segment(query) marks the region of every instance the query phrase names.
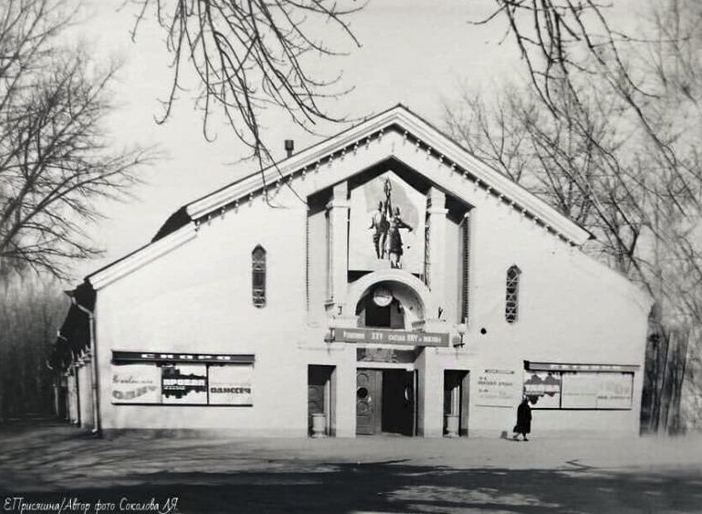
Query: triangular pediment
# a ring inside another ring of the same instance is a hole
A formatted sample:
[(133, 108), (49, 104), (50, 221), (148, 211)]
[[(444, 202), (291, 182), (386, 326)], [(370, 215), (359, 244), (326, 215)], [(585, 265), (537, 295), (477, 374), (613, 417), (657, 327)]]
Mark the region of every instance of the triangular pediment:
[(305, 201), (343, 182), (349, 183), (349, 190), (391, 169), (413, 188), (423, 192), (432, 186), (446, 193), (446, 202), (456, 202), (460, 209), (487, 201), (497, 201), (544, 228), (552, 236), (578, 247), (590, 237), (589, 233), (515, 182), (478, 159), (433, 126), (403, 106), (399, 105), (359, 124), (265, 169), (251, 174), (182, 207), (161, 228), (150, 244), (90, 275), (89, 279), (97, 287), (106, 284), (195, 237), (199, 225), (204, 221), (223, 214), (259, 197), (282, 189), (287, 184), (297, 197)]
[(572, 244), (579, 246), (589, 238), (589, 233), (521, 186), (475, 157), (433, 126), (403, 106), (399, 105), (324, 141), (302, 151), (260, 172), (253, 173), (189, 204), (185, 208), (190, 219), (195, 222), (252, 199), (268, 188), (275, 188), (285, 183), (292, 184), (303, 194), (309, 196), (338, 182), (347, 180), (386, 159), (399, 161), (458, 198), (463, 195), (454, 188), (457, 180), (470, 184), (473, 189), (495, 198), (547, 228), (551, 232)]

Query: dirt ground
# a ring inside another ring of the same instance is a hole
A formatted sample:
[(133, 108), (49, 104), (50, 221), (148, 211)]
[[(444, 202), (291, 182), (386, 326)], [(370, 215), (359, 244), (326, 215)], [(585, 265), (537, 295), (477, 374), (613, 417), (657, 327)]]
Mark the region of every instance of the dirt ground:
[(152, 437), (146, 434), (130, 434), (111, 439), (96, 439), (58, 422), (34, 426), (0, 427), (0, 512), (30, 513), (34, 512), (207, 513), (211, 512), (428, 513), (593, 513), (702, 513), (702, 437), (667, 440), (653, 438), (625, 439), (571, 439), (540, 437), (536, 433), (528, 443), (495, 438), (435, 439), (384, 437), (348, 439), (221, 439)]

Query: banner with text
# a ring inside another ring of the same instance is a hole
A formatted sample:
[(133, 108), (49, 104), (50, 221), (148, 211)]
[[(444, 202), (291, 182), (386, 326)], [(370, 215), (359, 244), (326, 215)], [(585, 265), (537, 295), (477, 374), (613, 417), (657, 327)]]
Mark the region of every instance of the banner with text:
[(433, 346), (440, 347), (449, 345), (449, 339), (448, 334), (442, 333), (428, 333), (394, 330), (371, 329), (361, 328), (336, 328), (336, 341), (375, 344), (389, 344), (421, 346)]

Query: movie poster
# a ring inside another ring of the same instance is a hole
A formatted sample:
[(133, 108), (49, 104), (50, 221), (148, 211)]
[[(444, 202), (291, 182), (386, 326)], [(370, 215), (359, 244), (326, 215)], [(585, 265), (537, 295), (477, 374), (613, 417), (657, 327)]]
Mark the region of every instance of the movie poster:
[(633, 373), (598, 373), (578, 372), (563, 374), (562, 399), (562, 408), (602, 409), (630, 409), (632, 404), (633, 386)]
[(547, 372), (543, 371), (525, 371), (524, 390), (524, 395), (528, 397), (532, 407), (538, 409), (559, 409), (561, 406), (561, 377), (560, 373)]
[(426, 197), (411, 187), (394, 173), (389, 171), (362, 185), (351, 191), (349, 241), (349, 269), (363, 271), (383, 269), (403, 269), (411, 273), (423, 273)]
[(174, 364), (172, 365), (165, 365), (160, 368), (162, 372), (162, 404), (207, 404), (207, 367), (203, 364)]
[(210, 405), (252, 405), (252, 385), (253, 365), (227, 365), (225, 366), (209, 366), (209, 401)]
[(161, 369), (154, 364), (150, 363), (148, 364), (136, 364), (112, 365), (112, 403), (117, 404), (156, 404), (161, 403)]

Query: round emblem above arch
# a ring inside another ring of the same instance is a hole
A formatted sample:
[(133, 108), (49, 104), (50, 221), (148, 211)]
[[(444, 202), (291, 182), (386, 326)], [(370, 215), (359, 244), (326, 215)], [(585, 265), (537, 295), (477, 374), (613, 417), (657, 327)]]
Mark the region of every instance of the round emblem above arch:
[[(409, 330), (414, 323), (437, 317), (438, 307), (431, 292), (423, 282), (413, 275), (402, 270), (391, 269), (389, 270), (379, 270), (366, 275), (349, 285), (344, 310), (349, 315), (354, 314), (358, 316), (366, 311), (367, 306), (382, 308), (390, 307), (392, 302), (396, 302), (402, 315), (400, 321), (393, 319), (387, 327)], [(359, 326), (366, 326), (364, 319), (359, 318)]]

